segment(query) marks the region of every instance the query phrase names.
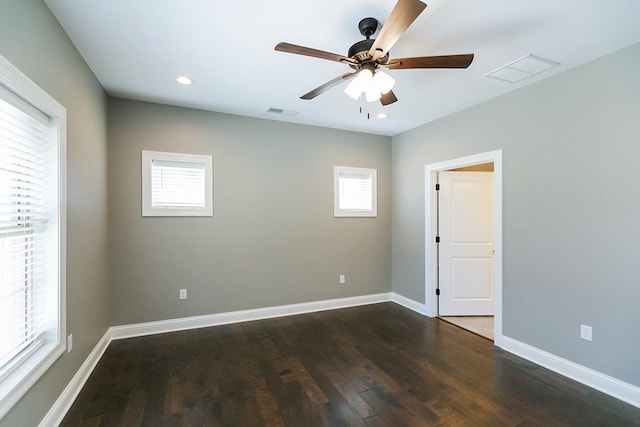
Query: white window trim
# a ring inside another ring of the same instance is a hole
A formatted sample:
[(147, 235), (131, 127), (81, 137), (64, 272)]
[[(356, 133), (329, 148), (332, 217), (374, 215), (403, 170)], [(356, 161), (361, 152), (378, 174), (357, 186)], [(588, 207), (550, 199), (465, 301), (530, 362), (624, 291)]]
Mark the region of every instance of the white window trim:
[[(203, 155), (150, 151), (143, 150), (141, 153), (142, 187), (142, 216), (171, 216), (175, 217), (186, 216), (213, 216), (213, 207), (212, 168), (213, 160), (211, 155)], [(158, 208), (152, 206), (151, 174), (152, 172), (151, 168), (153, 160), (161, 160), (181, 162), (200, 163), (204, 165), (205, 169), (205, 208)]]
[[(369, 168), (348, 167), (342, 166), (334, 166), (334, 217), (377, 217), (377, 170)], [(370, 177), (372, 181), (372, 209), (363, 210), (353, 209), (340, 209), (340, 198), (339, 184), (341, 174), (360, 175), (364, 178)]]
[(56, 123), (58, 143), (57, 155), (58, 167), (58, 219), (57, 234), (58, 246), (57, 285), (57, 292), (50, 297), (57, 299), (57, 327), (54, 336), (46, 336), (38, 348), (22, 358), (21, 363), (15, 364), (0, 383), (0, 419), (11, 409), (65, 351), (66, 347), (65, 337), (66, 333), (66, 112), (65, 108), (0, 55), (0, 84), (23, 100), (42, 112)]

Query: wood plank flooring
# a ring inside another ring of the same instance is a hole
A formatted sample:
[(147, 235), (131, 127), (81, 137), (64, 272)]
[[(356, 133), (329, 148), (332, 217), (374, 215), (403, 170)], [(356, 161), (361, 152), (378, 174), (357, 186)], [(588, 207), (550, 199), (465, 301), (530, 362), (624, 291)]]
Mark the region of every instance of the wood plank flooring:
[(458, 426), (640, 426), (640, 410), (501, 350), (487, 340), (438, 319), (425, 318), (392, 302), (352, 308), (114, 341), (110, 345), (63, 421), (62, 426)]

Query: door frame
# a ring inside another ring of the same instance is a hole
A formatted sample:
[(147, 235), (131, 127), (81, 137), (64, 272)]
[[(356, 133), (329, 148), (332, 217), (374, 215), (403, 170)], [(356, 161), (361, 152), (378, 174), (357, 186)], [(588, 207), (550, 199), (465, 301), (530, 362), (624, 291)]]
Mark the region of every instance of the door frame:
[(494, 235), (493, 280), (492, 287), (494, 299), (494, 345), (502, 347), (502, 209), (502, 150), (497, 150), (425, 165), (425, 303), (426, 315), (433, 317), (438, 316), (436, 291), (437, 285), (437, 273), (438, 263), (435, 237), (437, 233), (437, 209), (435, 184), (437, 179), (437, 172), (486, 163), (494, 163), (494, 176), (493, 225)]

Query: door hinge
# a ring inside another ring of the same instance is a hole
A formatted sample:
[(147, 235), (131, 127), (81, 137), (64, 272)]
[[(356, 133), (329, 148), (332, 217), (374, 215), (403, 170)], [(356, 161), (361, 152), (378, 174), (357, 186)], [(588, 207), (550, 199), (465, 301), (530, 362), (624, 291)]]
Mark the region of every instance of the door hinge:
[(435, 184), (435, 190), (438, 191), (440, 190), (440, 184)]
[(436, 296), (439, 296), (440, 294), (440, 290), (438, 287), (436, 290)]
[(435, 238), (435, 242), (438, 243), (440, 243), (440, 236), (436, 236)]

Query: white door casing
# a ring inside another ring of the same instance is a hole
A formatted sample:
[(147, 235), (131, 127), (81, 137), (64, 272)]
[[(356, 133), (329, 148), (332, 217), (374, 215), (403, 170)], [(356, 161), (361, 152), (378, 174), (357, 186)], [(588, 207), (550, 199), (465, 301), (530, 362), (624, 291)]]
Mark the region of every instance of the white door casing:
[(494, 315), (493, 286), (493, 235), (493, 172), (447, 172), (438, 173), (440, 188), (438, 192), (439, 202), (439, 286), (440, 290), (439, 305), (439, 315)]

